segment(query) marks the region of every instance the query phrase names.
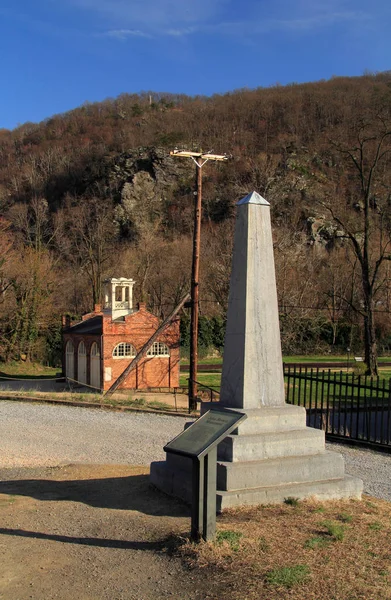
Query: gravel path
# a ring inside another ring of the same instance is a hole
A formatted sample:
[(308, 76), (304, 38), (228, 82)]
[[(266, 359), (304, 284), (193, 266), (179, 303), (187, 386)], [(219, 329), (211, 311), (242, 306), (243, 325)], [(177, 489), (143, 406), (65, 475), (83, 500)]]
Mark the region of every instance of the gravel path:
[(328, 449), (341, 453), (344, 457), (345, 461), (345, 470), (347, 474), (361, 478), (364, 483), (364, 492), (375, 497), (389, 501), (391, 501), (391, 454), (350, 446), (343, 444), (327, 443)]
[(185, 418), (143, 413), (128, 413), (42, 404), (34, 404), (0, 400), (0, 467), (21, 467), (54, 466), (72, 463), (107, 464), (148, 465), (151, 461), (164, 459), (163, 446), (183, 430)]
[[(182, 431), (186, 418), (152, 414), (136, 413), (106, 412), (101, 410), (4, 401), (0, 401), (0, 468), (54, 466), (75, 463), (102, 464), (147, 465), (152, 461), (164, 459), (163, 445)], [(347, 473), (364, 479), (364, 492), (376, 497), (391, 501), (391, 455), (339, 444), (329, 443), (328, 448), (344, 454)]]

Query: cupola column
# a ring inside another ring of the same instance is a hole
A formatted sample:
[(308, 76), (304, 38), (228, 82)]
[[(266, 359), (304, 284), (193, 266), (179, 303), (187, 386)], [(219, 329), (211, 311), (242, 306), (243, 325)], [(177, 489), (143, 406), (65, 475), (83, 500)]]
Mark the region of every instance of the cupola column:
[(113, 278), (105, 280), (105, 302), (104, 313), (111, 313), (113, 320), (125, 316), (134, 312), (133, 307), (133, 303), (132, 292), (135, 281), (133, 279), (121, 278)]

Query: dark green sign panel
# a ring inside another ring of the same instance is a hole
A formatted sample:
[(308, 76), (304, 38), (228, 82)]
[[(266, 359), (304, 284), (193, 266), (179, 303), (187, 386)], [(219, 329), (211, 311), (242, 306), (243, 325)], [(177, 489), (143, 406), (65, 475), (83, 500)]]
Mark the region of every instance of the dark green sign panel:
[(227, 409), (220, 408), (217, 410), (211, 410), (206, 413), (164, 447), (164, 451), (195, 458), (199, 458), (212, 447), (216, 445), (238, 426), (240, 422), (246, 419), (246, 415), (238, 412)]

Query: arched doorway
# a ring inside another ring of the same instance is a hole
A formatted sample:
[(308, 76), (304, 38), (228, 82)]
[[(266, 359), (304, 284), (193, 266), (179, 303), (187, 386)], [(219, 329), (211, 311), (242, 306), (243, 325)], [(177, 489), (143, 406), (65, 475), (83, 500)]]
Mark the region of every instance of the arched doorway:
[(65, 374), (66, 378), (73, 379), (74, 379), (74, 347), (73, 343), (70, 339), (66, 345), (66, 350), (65, 355), (66, 359), (65, 370)]
[(79, 383), (87, 383), (87, 356), (86, 347), (84, 341), (80, 341), (78, 348), (78, 379), (77, 377)]
[(90, 361), (90, 386), (100, 389), (101, 385), (100, 354), (100, 350), (98, 345), (95, 341), (91, 346)]

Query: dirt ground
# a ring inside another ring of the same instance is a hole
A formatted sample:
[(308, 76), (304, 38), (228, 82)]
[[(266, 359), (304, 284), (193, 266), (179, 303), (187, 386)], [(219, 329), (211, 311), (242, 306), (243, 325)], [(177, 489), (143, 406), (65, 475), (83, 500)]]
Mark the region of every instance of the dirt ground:
[(187, 506), (150, 487), (147, 467), (72, 465), (52, 468), (0, 469), (0, 600), (67, 600), (75, 598), (79, 600), (152, 600), (169, 598), (195, 600), (219, 597), (211, 581), (205, 581), (200, 572), (189, 570), (172, 551), (173, 547), (172, 536), (186, 536), (190, 528), (190, 511)]

